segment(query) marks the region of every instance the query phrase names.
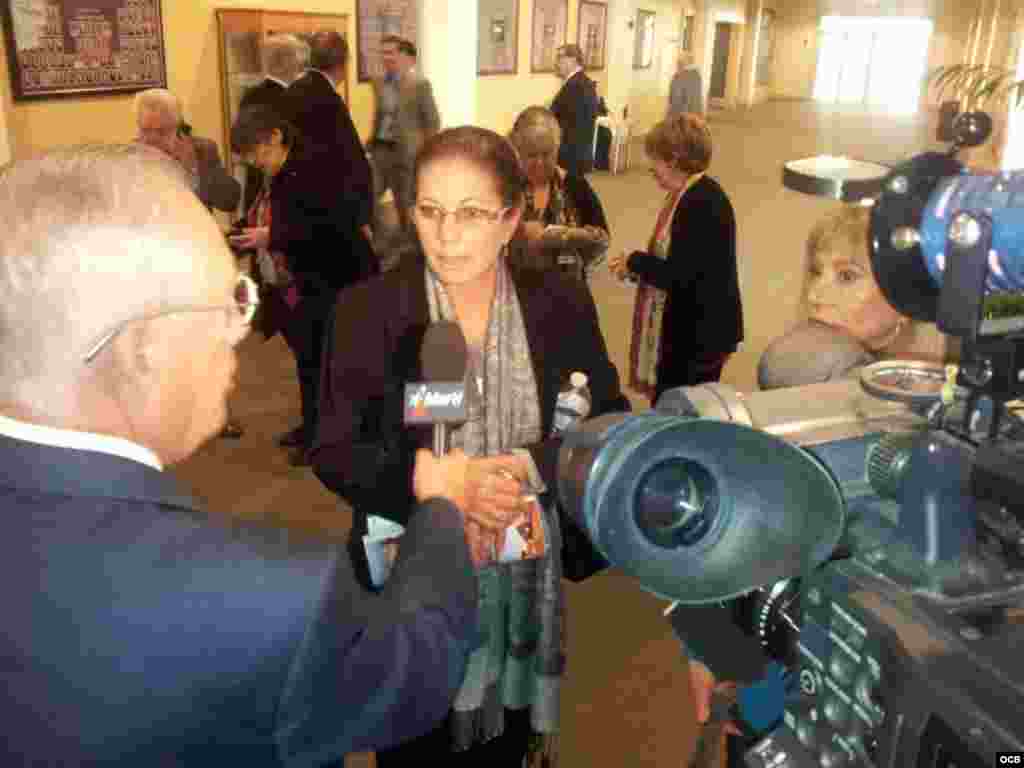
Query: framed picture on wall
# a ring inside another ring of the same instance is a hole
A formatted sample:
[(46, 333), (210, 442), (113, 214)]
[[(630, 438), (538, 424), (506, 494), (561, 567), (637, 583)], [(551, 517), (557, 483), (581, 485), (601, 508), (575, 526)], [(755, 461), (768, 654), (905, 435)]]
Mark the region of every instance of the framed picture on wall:
[(577, 43), (584, 55), (585, 69), (598, 70), (605, 68), (605, 52), (607, 33), (607, 4), (603, 2), (593, 2), (589, 0), (580, 0), (578, 12)]
[(566, 42), (568, 9), (566, 0), (534, 0), (533, 9), (531, 57), (531, 72), (555, 72), (556, 50)]
[(518, 23), (519, 5), (518, 0), (478, 0), (479, 19), (478, 40), (478, 75), (516, 74), (518, 58)]
[(153, 87), (166, 87), (166, 60), (160, 0), (107, 0), (101, 4), (94, 0), (0, 0), (3, 9), (13, 95), (15, 100), (40, 99), (61, 96), (97, 95), (130, 92)]
[[(293, 34), (307, 43), (315, 32), (327, 29), (337, 31), (348, 40), (349, 15), (344, 15), (282, 11), (216, 9), (219, 42), (224, 134), (224, 147), (230, 147), (230, 129), (239, 111), (242, 99), (249, 90), (264, 81), (263, 46), (268, 38), (278, 34)], [(337, 89), (348, 104), (348, 77), (338, 84)], [(227, 165), (229, 172), (235, 172), (239, 164), (232, 153), (227, 153)]]
[(680, 45), (680, 51), (693, 52), (693, 42), (695, 22), (695, 16), (691, 14), (683, 15), (681, 22)]
[(418, 2), (414, 0), (356, 0), (356, 50), (358, 81), (363, 82), (383, 76), (383, 67), (381, 61), (381, 39), (388, 35), (396, 35), (405, 38), (418, 46)]
[(758, 42), (758, 48), (756, 56), (756, 85), (766, 86), (771, 84), (771, 68), (774, 50), (775, 26), (775, 11), (765, 8), (762, 12)]
[(635, 27), (635, 34), (633, 64), (633, 69), (646, 69), (652, 66), (655, 42), (655, 12), (638, 9)]

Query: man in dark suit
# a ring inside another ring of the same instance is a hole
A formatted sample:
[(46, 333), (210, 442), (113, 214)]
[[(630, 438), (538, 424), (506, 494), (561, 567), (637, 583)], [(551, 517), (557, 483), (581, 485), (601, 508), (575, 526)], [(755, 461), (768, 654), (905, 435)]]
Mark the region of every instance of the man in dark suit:
[(595, 125), (599, 107), (596, 85), (584, 72), (584, 56), (579, 46), (571, 44), (560, 47), (557, 52), (556, 71), (565, 81), (554, 99), (550, 108), (558, 120), (561, 129), (562, 139), (558, 155), (558, 164), (571, 175), (580, 176), (593, 171), (593, 146)]
[[(348, 44), (336, 30), (315, 32), (310, 41), (310, 69), (287, 88), (284, 97), (284, 112), (310, 152), (317, 152), (320, 157), (316, 173), (322, 178), (314, 183), (321, 187), (334, 189), (335, 209), (340, 220), (352, 223), (344, 240), (311, 244), (320, 250), (319, 258), (323, 263), (324, 278), (319, 285), (330, 285), (335, 292), (345, 286), (334, 284), (330, 275), (344, 274), (351, 277), (347, 282), (363, 279), (379, 272), (379, 265), (371, 246), (374, 203), (372, 172), (365, 152), (346, 105), (337, 90), (338, 84), (344, 81), (348, 57)], [(303, 328), (294, 329), (290, 336), (309, 346), (310, 350), (295, 349), (297, 360), (319, 359), (322, 328), (333, 301), (317, 301), (318, 312), (302, 312)], [(294, 465), (308, 465), (308, 449), (315, 435), (315, 424), (304, 424), (279, 437), (279, 445), (295, 448), (290, 459)], [(345, 259), (350, 263), (340, 270), (330, 265), (329, 260)], [(314, 263), (307, 259), (307, 269)]]
[(439, 480), (424, 472), (412, 480), (423, 503), (409, 520), (391, 575), (378, 594), (358, 588), (343, 542), (208, 516), (164, 468), (188, 457), (221, 427), (237, 363), (233, 346), (245, 336), (250, 295), (216, 224), (196, 199), (177, 165), (151, 149), (136, 145), (62, 149), (12, 165), (0, 175), (0, 212), (8, 226), (0, 245), (0, 324), (19, 331), (0, 335), (0, 501), (6, 520), (0, 550), (7, 585), (0, 638), (1, 718), (0, 765), (208, 766), (322, 766), (350, 752), (383, 748), (425, 733), (442, 718), (460, 684), (476, 631), (476, 583), (459, 510), (435, 495)]
[[(278, 110), (283, 109), (283, 95), (287, 87), (302, 74), (308, 60), (309, 47), (297, 37), (290, 34), (276, 34), (268, 37), (263, 44), (262, 52), (265, 79), (245, 92), (240, 101), (239, 110), (258, 105), (262, 105)], [(247, 165), (244, 192), (243, 216), (247, 213), (262, 187), (264, 177), (260, 169)]]

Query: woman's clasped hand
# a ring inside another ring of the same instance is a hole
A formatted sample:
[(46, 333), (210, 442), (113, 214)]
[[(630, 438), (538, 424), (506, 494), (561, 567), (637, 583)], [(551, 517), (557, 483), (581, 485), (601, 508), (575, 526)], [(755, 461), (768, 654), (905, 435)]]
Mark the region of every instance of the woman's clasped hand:
[(496, 542), (505, 529), (522, 515), (523, 488), (528, 479), (524, 460), (514, 454), (475, 458), (456, 448), (440, 458), (424, 448), (416, 452), (413, 480), (413, 489), (418, 500), (422, 501), (435, 496), (441, 496), (450, 500), (462, 511), (465, 518), (466, 532), (474, 561), (478, 566), (494, 561)]

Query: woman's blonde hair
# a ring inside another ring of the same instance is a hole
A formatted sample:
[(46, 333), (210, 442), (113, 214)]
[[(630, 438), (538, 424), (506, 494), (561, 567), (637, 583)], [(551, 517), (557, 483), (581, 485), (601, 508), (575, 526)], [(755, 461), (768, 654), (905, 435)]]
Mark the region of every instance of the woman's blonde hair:
[[(858, 205), (843, 205), (842, 207), (818, 220), (810, 231), (806, 242), (804, 272), (801, 294), (801, 303), (806, 304), (815, 257), (823, 250), (834, 248), (855, 257), (859, 254), (858, 262), (870, 268), (870, 258), (868, 236), (870, 217), (870, 207)], [(872, 272), (871, 279), (875, 280)]]
[(561, 128), (555, 115), (546, 107), (532, 106), (523, 110), (517, 117), (508, 137), (520, 155), (544, 151), (553, 165), (557, 164), (557, 156), (561, 141)]
[(645, 140), (645, 151), (652, 159), (660, 159), (674, 169), (690, 175), (703, 172), (710, 166), (713, 148), (711, 132), (704, 117), (691, 113), (681, 113), (657, 123), (647, 134)]

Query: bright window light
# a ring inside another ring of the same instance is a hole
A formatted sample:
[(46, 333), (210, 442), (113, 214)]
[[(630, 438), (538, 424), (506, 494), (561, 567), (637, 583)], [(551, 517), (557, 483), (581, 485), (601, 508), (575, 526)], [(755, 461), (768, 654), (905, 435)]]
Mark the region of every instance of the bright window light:
[(927, 58), (928, 45), (933, 25), (929, 19), (908, 18), (855, 17), (826, 16), (822, 18), (819, 33), (819, 57), (813, 97), (825, 103), (860, 104), (892, 114), (912, 114), (917, 111)]
[[(1024, 101), (1018, 108), (1016, 100), (1018, 94), (1014, 92), (1011, 96), (1010, 102), (1011, 108), (1009, 114), (1007, 130), (1007, 141), (1003, 156), (1002, 166), (1004, 170), (1017, 170), (1024, 169), (1024, 111)], [(1022, 40), (1018, 53), (1016, 73), (1016, 81), (1024, 80), (1024, 40)]]

